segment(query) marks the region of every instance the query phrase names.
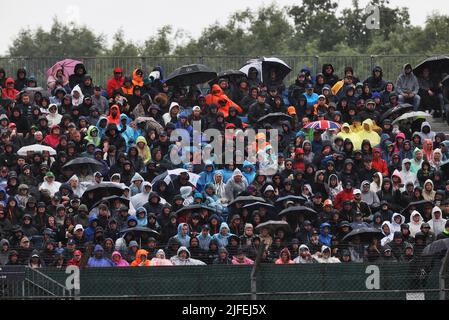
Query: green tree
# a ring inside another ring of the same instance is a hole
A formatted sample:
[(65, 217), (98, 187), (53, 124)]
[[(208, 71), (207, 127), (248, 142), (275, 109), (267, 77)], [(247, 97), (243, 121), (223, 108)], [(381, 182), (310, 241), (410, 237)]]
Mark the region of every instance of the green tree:
[(104, 43), (105, 35), (100, 35), (96, 36), (87, 26), (79, 26), (72, 23), (67, 25), (62, 24), (55, 18), (50, 30), (46, 31), (42, 28), (38, 28), (33, 31), (29, 29), (22, 29), (9, 48), (9, 55), (14, 56), (41, 57), (46, 57), (51, 56), (62, 57), (71, 56), (75, 57), (88, 56), (95, 56), (100, 54), (105, 50)]
[(145, 43), (142, 49), (142, 55), (147, 56), (162, 56), (169, 55), (173, 48), (173, 44), (172, 46), (173, 41), (172, 37), (173, 33), (173, 29), (170, 25), (165, 25), (157, 31), (157, 34), (145, 41)]
[(105, 55), (110, 56), (118, 57), (133, 56), (139, 56), (141, 49), (137, 45), (130, 41), (127, 41), (124, 37), (124, 32), (121, 28), (113, 35), (113, 43), (111, 49), (106, 51)]

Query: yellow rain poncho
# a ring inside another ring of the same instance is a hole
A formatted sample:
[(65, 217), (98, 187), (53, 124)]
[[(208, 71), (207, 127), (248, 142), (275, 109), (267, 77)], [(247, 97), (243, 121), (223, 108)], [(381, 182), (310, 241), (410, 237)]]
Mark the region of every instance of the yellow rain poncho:
[(371, 146), (375, 146), (379, 144), (381, 140), (381, 138), (378, 133), (376, 133), (373, 129), (374, 125), (372, 120), (370, 119), (365, 119), (367, 120), (363, 121), (362, 126), (363, 130), (356, 133), (360, 142), (366, 139), (370, 141), (371, 145)]
[(353, 132), (351, 127), (348, 123), (344, 123), (341, 128), (341, 130), (338, 134), (338, 136), (342, 138), (343, 140), (350, 139), (354, 146), (354, 150), (357, 150), (361, 148), (361, 142), (359, 139), (357, 134)]

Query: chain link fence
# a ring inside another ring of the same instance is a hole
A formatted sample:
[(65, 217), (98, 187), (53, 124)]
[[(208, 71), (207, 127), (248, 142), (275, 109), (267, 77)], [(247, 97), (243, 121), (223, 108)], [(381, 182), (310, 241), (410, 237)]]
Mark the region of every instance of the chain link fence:
[[(245, 56), (168, 56), (158, 57), (71, 57), (74, 59), (82, 61), (85, 65), (88, 72), (94, 78), (94, 82), (101, 85), (105, 85), (107, 80), (112, 76), (113, 67), (122, 67), (129, 76), (135, 68), (141, 68), (148, 73), (157, 65), (161, 65), (165, 70), (166, 76), (175, 69), (183, 65), (197, 63), (203, 63), (218, 72), (230, 69), (240, 69), (246, 61), (255, 57)], [(277, 56), (288, 64), (293, 70), (284, 81), (288, 84), (295, 80), (297, 74), (302, 68), (307, 67), (315, 74), (322, 71), (322, 65), (326, 63), (333, 63), (337, 75), (342, 76), (345, 67), (350, 66), (354, 69), (356, 76), (363, 80), (370, 76), (374, 66), (379, 65), (384, 69), (384, 79), (395, 81), (402, 70), (403, 64), (408, 63), (415, 65), (426, 58), (426, 55), (385, 55), (379, 56), (360, 55), (356, 56)], [(29, 75), (35, 75), (39, 85), (45, 87), (46, 81), (46, 71), (58, 61), (62, 60), (62, 57), (1, 57), (0, 62), (0, 68), (4, 68), (8, 76), (16, 77), (17, 69), (25, 67)]]
[[(380, 264), (358, 263), (276, 265), (272, 264), (261, 264), (257, 266), (239, 265), (225, 265), (162, 267), (86, 268), (80, 270), (80, 290), (75, 294), (74, 290), (65, 289), (68, 274), (65, 269), (45, 268), (34, 270), (27, 268), (25, 281), (11, 281), (9, 294), (2, 294), (2, 299), (100, 299), (203, 300), (352, 300), (429, 300), (446, 299), (448, 289), (444, 283), (447, 278), (447, 269), (442, 268), (439, 261), (425, 274), (418, 272), (416, 263), (388, 263)], [(251, 277), (255, 269), (255, 277)]]

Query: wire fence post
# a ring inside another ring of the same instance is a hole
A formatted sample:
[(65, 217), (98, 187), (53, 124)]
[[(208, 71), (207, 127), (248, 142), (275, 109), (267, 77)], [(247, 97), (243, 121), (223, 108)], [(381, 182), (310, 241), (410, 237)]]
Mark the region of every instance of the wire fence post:
[(376, 62), (376, 58), (375, 60), (376, 56), (375, 55), (371, 55), (370, 58), (370, 71), (374, 69)]
[(263, 241), (262, 241), (258, 249), (257, 256), (251, 272), (251, 300), (257, 300), (257, 276), (260, 265), (262, 255), (264, 251), (265, 246), (265, 242)]
[(317, 54), (315, 57), (314, 55), (313, 62), (313, 70), (315, 74), (318, 73), (319, 67), (319, 60), (320, 58)]
[(442, 300), (446, 300), (445, 290), (446, 290), (445, 280), (447, 276), (447, 273), (449, 261), (448, 255), (449, 257), (449, 250), (448, 250), (442, 262), (442, 263), (439, 274), (439, 286), (440, 292), (439, 299)]

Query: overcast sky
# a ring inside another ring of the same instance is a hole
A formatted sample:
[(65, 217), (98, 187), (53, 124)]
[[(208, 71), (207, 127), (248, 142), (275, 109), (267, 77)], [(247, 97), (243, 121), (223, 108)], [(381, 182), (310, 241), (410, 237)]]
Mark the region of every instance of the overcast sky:
[[(197, 37), (205, 27), (217, 21), (224, 22), (232, 12), (250, 7), (255, 8), (274, 1), (248, 0), (235, 0), (217, 1), (203, 0), (185, 1), (181, 0), (147, 1), (132, 1), (128, 2), (123, 0), (96, 1), (92, 0), (68, 0), (61, 2), (46, 0), (24, 0), (20, 2), (14, 1), (0, 1), (0, 10), (2, 17), (0, 43), (0, 54), (4, 54), (20, 29), (28, 27), (33, 28), (40, 26), (48, 30), (52, 22), (52, 18), (56, 16), (63, 22), (74, 21), (85, 24), (97, 33), (107, 34), (109, 42), (116, 30), (122, 27), (126, 37), (138, 43), (142, 42), (155, 33), (157, 29), (166, 24), (174, 25), (174, 29), (183, 29), (193, 37)], [(409, 7), (412, 25), (423, 25), (427, 16), (434, 11), (449, 15), (449, 7), (439, 0), (390, 0), (393, 6), (404, 6)], [(281, 6), (295, 4), (301, 1), (287, 0), (278, 0), (274, 2)], [(339, 0), (340, 7), (351, 6), (352, 0)], [(369, 1), (361, 0), (361, 4), (364, 5)]]

